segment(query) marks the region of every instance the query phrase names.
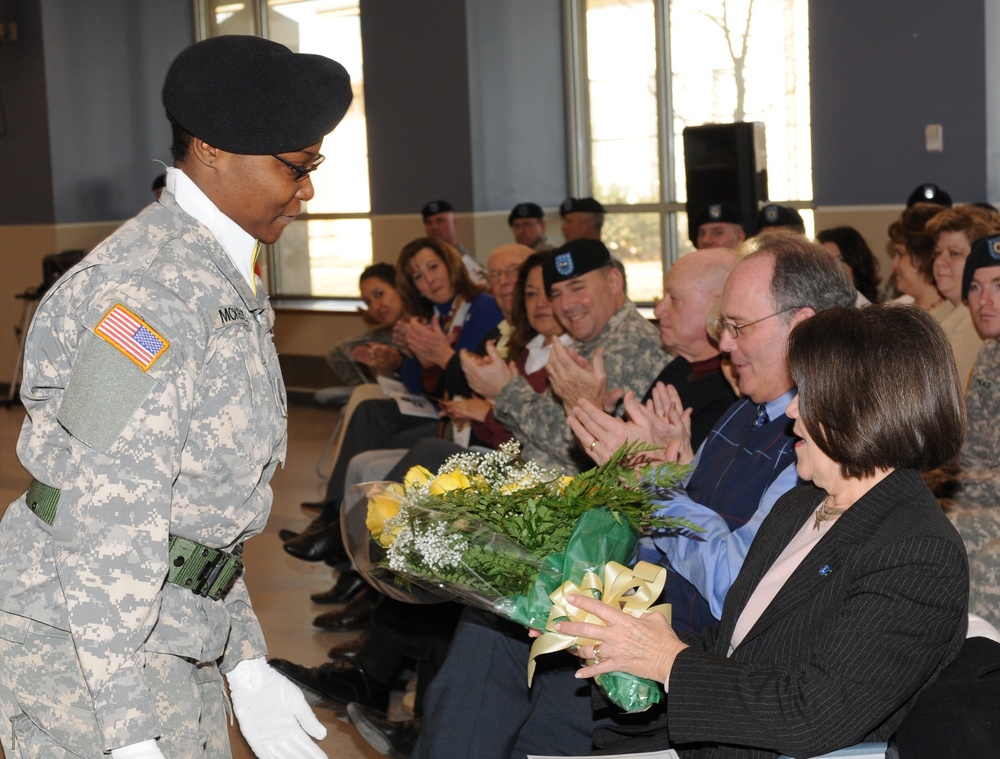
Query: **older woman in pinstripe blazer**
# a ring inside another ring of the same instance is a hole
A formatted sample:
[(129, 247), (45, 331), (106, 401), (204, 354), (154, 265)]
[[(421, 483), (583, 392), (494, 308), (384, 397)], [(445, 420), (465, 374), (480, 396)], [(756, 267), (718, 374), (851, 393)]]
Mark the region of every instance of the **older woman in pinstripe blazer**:
[(873, 306), (863, 309), (829, 309), (796, 326), (789, 339), (789, 360), (799, 395), (788, 408), (797, 437), (797, 470), (806, 483), (784, 495), (764, 522), (727, 597), (721, 623), (696, 639), (681, 640), (659, 614), (636, 619), (590, 598), (575, 597), (578, 606), (599, 616), (606, 625), (560, 623), (558, 631), (597, 639), (595, 646), (582, 646), (578, 655), (593, 660), (577, 674), (579, 678), (623, 670), (664, 683), (667, 694), (665, 714), (651, 727), (594, 735), (598, 745), (614, 745), (615, 753), (673, 747), (683, 756), (743, 759), (786, 755), (812, 756), (863, 741), (887, 740), (922, 690), (957, 653), (965, 635), (969, 574), (963, 544), (921, 479), (918, 470), (944, 464), (957, 453), (965, 433), (965, 415), (951, 348), (936, 322), (918, 309), (902, 306)]

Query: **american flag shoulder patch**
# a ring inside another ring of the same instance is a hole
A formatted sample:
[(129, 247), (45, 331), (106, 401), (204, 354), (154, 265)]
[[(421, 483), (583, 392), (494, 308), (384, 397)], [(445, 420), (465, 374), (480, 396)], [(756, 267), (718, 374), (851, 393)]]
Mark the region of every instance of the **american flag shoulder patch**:
[(169, 342), (138, 317), (119, 303), (113, 307), (101, 320), (95, 328), (94, 333), (116, 348), (144, 371), (148, 371), (169, 346)]

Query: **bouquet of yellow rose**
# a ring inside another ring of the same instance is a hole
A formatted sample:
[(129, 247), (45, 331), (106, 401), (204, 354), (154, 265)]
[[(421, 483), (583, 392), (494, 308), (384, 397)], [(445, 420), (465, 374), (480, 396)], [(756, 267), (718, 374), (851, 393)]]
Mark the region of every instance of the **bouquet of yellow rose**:
[[(642, 446), (624, 445), (608, 462), (575, 477), (566, 477), (519, 460), (519, 446), (512, 441), (489, 453), (462, 453), (448, 459), (436, 475), (419, 466), (408, 471), (403, 483), (369, 483), (361, 488), (361, 497), (347, 500), (342, 516), (347, 547), (358, 570), (385, 593), (403, 600), (426, 602), (427, 593), (475, 605), (532, 628), (547, 630), (556, 622), (579, 613), (560, 599), (570, 592), (587, 592), (639, 615), (648, 609), (662, 588), (666, 570), (646, 565), (633, 571), (624, 566), (634, 558), (640, 530), (646, 527), (701, 530), (686, 520), (651, 517), (653, 497), (679, 483), (687, 468), (668, 465), (636, 472), (627, 462)], [(598, 682), (615, 703), (629, 711), (641, 711), (659, 700), (659, 685), (620, 673), (602, 676)], [(583, 642), (548, 633), (536, 643), (537, 653), (545, 653)]]

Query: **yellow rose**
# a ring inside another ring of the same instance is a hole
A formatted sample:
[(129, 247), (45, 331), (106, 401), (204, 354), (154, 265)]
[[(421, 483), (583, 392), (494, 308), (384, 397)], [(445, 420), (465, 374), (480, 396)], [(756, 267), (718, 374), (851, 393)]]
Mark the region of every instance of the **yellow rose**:
[(436, 495), (441, 495), (452, 490), (468, 488), (471, 484), (469, 478), (460, 471), (457, 470), (440, 475), (430, 482), (429, 487), (430, 492)]
[(559, 490), (560, 494), (564, 492), (566, 488), (574, 479), (575, 477), (563, 475), (560, 481)]
[(428, 482), (433, 478), (433, 474), (429, 470), (422, 466), (414, 466), (408, 470), (404, 477), (404, 485), (408, 488), (418, 485), (424, 484)]
[(403, 491), (398, 484), (393, 483), (383, 491), (375, 494), (368, 499), (366, 526), (374, 537), (379, 538), (381, 543), (386, 546), (393, 541), (394, 534), (384, 535), (385, 522), (399, 514), (399, 501)]

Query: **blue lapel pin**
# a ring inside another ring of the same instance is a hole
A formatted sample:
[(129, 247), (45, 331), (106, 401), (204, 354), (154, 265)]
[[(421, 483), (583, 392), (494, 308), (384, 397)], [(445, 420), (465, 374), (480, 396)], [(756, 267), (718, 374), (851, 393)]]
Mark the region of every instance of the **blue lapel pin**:
[(824, 577), (830, 575), (832, 572), (832, 567), (828, 564), (824, 564), (819, 570), (819, 574)]

